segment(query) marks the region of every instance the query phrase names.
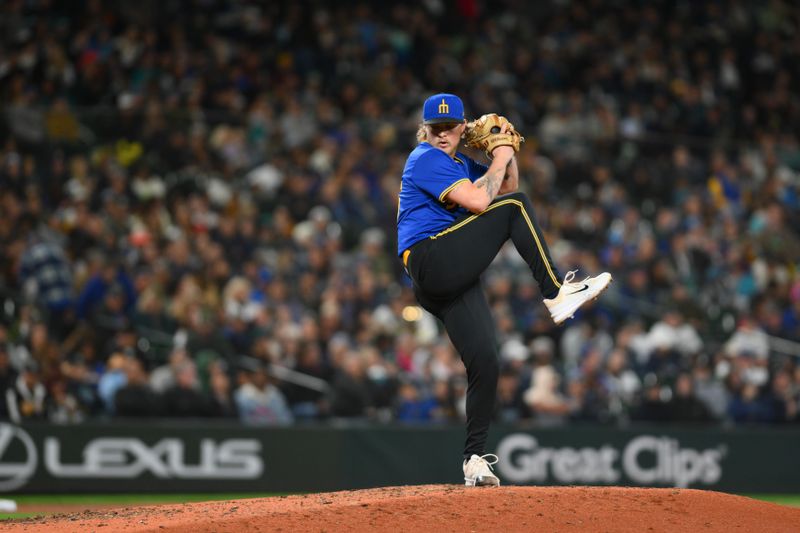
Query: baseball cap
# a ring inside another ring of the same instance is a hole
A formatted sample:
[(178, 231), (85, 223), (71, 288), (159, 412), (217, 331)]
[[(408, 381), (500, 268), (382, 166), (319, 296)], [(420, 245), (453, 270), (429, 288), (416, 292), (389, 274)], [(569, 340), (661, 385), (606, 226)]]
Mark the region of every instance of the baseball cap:
[(456, 95), (445, 93), (440, 93), (429, 97), (425, 102), (423, 108), (423, 124), (430, 124), (458, 122), (464, 121), (464, 108), (462, 100)]

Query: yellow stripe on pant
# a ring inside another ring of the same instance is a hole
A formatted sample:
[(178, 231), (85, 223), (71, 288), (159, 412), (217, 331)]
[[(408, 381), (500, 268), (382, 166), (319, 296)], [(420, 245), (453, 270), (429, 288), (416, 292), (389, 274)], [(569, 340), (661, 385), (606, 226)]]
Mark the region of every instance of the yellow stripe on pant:
[(561, 288), (560, 281), (556, 278), (548, 261), (542, 245), (528, 214), (520, 201), (512, 199), (505, 199), (490, 205), (480, 213), (472, 215), (455, 225), (431, 237), (432, 240), (452, 232), (460, 228), (479, 217), (483, 214), (496, 208), (505, 205), (516, 205), (520, 210), (530, 230), (540, 254), (542, 260), (551, 279), (557, 288)]

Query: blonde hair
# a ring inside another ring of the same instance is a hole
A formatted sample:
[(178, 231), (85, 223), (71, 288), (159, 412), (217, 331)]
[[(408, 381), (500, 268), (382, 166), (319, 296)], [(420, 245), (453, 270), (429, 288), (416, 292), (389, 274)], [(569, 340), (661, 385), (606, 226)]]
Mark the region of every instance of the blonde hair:
[(416, 133), (416, 139), (418, 143), (423, 143), (426, 139), (427, 135), (424, 123), (420, 123), (418, 127), (418, 129)]

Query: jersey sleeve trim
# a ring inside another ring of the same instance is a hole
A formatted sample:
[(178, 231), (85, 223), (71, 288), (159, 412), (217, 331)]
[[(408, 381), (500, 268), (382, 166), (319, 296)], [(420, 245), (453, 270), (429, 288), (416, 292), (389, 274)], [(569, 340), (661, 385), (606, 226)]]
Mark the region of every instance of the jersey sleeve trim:
[(452, 184), (442, 191), (438, 198), (440, 202), (444, 202), (447, 195), (459, 185), (464, 182), (470, 182), (469, 178), (463, 178), (458, 180)]

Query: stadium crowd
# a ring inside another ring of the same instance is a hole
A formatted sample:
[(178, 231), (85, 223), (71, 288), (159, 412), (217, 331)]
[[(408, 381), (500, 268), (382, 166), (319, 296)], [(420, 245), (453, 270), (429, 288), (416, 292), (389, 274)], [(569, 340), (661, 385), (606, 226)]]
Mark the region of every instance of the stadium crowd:
[(553, 326), (536, 287), (512, 247), (502, 252), (483, 280), (497, 321), (502, 362), (497, 420), (543, 424), (628, 421), (797, 423), (800, 391), (800, 71), (800, 11), (789, 0), (608, 2), (430, 1), (418, 5), (338, 2), (216, 2), (108, 2), (64, 3), (41, 0), (11, 0), (0, 5), (0, 293), (0, 409), (4, 418), (74, 423), (94, 417), (228, 417), (250, 424), (284, 424), (338, 418), (442, 423), (464, 417), (464, 368), (439, 325), (418, 307), (394, 251), (398, 184), (426, 95), (444, 90), (462, 95), (472, 116), (497, 110), (509, 117), (528, 139), (518, 157), (523, 182), (561, 270), (611, 271), (616, 282), (600, 300), (560, 328)]

